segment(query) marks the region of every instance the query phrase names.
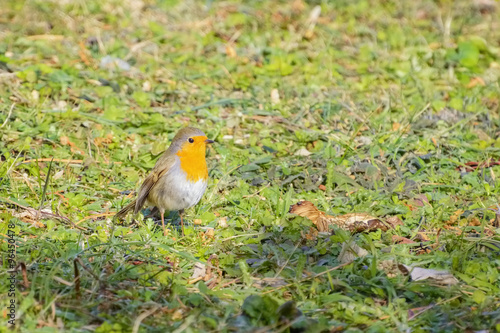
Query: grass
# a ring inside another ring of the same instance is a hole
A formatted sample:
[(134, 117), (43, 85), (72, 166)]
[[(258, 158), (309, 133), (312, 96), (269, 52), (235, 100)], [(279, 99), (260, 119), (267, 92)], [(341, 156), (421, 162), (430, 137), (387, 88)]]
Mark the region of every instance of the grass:
[[(25, 263), (26, 283), (18, 269), (16, 332), (220, 332), (321, 332), (429, 332), (500, 331), (500, 228), (494, 223), (500, 190), (499, 165), (469, 169), (465, 163), (500, 160), (499, 117), (500, 42), (499, 11), (466, 1), (271, 1), (238, 2), (154, 0), (106, 1), (6, 0), (0, 11), (0, 211), (2, 242), (2, 281), (7, 281), (8, 221), (15, 226), (18, 263)], [(211, 182), (201, 203), (186, 212), (186, 236), (181, 238), (177, 214), (170, 215), (168, 237), (164, 237), (157, 222), (140, 214), (118, 225), (110, 217), (130, 199), (179, 128), (189, 125), (199, 127), (216, 142), (208, 152)], [(380, 218), (398, 216), (404, 223), (393, 230), (352, 235), (334, 227), (334, 234), (320, 234), (316, 240), (305, 237), (313, 223), (288, 213), (289, 206), (305, 198), (330, 215), (364, 211)], [(381, 269), (387, 261), (449, 271), (460, 281), (457, 285), (443, 286), (429, 280), (419, 281)], [(344, 266), (338, 256), (344, 241), (348, 239), (369, 252)], [(395, 235), (417, 240), (420, 232), (427, 236), (420, 250), (393, 241)], [(7, 323), (8, 284), (0, 284), (2, 319)], [(204, 264), (212, 270), (194, 279)], [(306, 148), (311, 155), (296, 154)]]

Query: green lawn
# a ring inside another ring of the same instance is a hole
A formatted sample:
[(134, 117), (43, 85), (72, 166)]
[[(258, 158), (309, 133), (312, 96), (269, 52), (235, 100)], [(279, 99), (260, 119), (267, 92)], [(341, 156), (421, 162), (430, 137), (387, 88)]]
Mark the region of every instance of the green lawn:
[[(15, 332), (334, 332), (500, 332), (500, 229), (495, 216), (500, 194), (500, 167), (492, 163), (500, 160), (500, 3), (496, 1), (419, 1), (373, 0), (305, 1), (47, 0), (3, 0), (0, 12), (0, 227), (3, 268), (0, 272), (1, 331), (6, 333), (10, 301), (15, 300)], [(217, 142), (207, 151), (210, 181), (202, 202), (185, 213), (186, 235), (181, 237), (178, 214), (169, 215), (169, 235), (165, 237), (157, 220), (144, 217), (148, 211), (118, 223), (111, 216), (129, 201), (177, 131), (184, 126), (196, 126)], [(290, 206), (307, 199), (328, 215), (364, 212), (381, 219), (398, 217), (403, 224), (387, 231), (354, 234), (333, 225), (329, 233), (311, 234), (312, 221), (289, 213)], [(448, 271), (459, 283), (448, 285), (431, 279), (416, 281), (396, 267), (409, 266)], [(339, 255), (344, 242), (350, 242), (365, 250), (363, 255), (343, 261)], [(10, 286), (9, 238), (16, 241), (17, 281)]]

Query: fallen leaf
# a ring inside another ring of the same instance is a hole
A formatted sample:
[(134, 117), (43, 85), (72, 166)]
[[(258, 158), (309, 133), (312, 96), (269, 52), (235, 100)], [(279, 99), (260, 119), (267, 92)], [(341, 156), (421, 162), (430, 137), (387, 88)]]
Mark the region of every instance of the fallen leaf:
[(392, 236), (392, 240), (394, 243), (403, 244), (408, 244), (415, 243), (415, 241), (409, 239), (401, 236), (395, 235)]
[(171, 319), (174, 320), (181, 320), (183, 317), (183, 312), (184, 312), (183, 310), (179, 308), (180, 309), (174, 310), (176, 311), (172, 314)]
[(455, 224), (457, 224), (456, 223), (461, 215), (463, 214), (463, 210), (457, 210), (450, 216), (449, 220), (444, 223), (446, 223), (450, 225)]
[(307, 234), (303, 234), (301, 231), (302, 235), (302, 237), (308, 240), (312, 240), (312, 241), (316, 240), (318, 234), (318, 230), (312, 227), (310, 227), (308, 232)]
[(193, 269), (193, 273), (191, 277), (189, 278), (194, 279), (196, 279), (202, 277), (204, 277), (206, 274), (206, 266), (202, 263), (196, 262)]
[(420, 242), (426, 242), (430, 241), (430, 238), (428, 236), (421, 232), (418, 232), (415, 238), (416, 239)]
[(213, 228), (208, 228), (205, 233), (206, 237), (209, 238), (213, 238), (215, 234), (215, 232)]
[(403, 221), (397, 216), (390, 216), (386, 218), (385, 221), (393, 227), (391, 228), (394, 228), (399, 225), (404, 225)]
[(228, 226), (227, 221), (227, 217), (223, 217), (221, 218), (220, 218), (218, 222), (218, 226), (222, 228), (227, 228)]
[(90, 66), (92, 64), (89, 58), (89, 53), (85, 46), (84, 42), (80, 40), (79, 45), (79, 49), (78, 53), (82, 61), (86, 66)]
[(429, 201), (426, 195), (425, 194), (421, 194), (416, 197), (412, 199), (411, 199), (410, 203), (414, 206), (421, 207), (425, 206), (425, 203), (429, 203)]
[(342, 243), (342, 248), (340, 253), (338, 257), (339, 262), (343, 264), (344, 263), (350, 262), (359, 257), (362, 257), (368, 255), (368, 251), (360, 247), (353, 241), (349, 242), (346, 242)]
[(237, 54), (235, 50), (231, 45), (227, 44), (226, 43), (225, 52), (226, 50), (226, 55), (231, 58), (233, 58), (237, 56)]
[(290, 207), (289, 213), (308, 218), (315, 224), (319, 232), (329, 232), (329, 225), (335, 225), (341, 228), (357, 233), (367, 231), (372, 231), (378, 229), (385, 231), (393, 226), (384, 222), (377, 218), (365, 213), (353, 213), (337, 216), (330, 216), (318, 210), (314, 205), (314, 204), (308, 201), (301, 201)]
[(410, 272), (410, 276), (413, 281), (430, 280), (440, 285), (453, 285), (458, 283), (458, 281), (449, 271), (445, 270), (426, 269), (424, 268), (408, 266), (409, 265), (402, 265)]
[(468, 88), (472, 88), (478, 85), (484, 86), (486, 85), (484, 81), (481, 77), (475, 77), (470, 80), (466, 87)]
[(305, 148), (301, 148), (295, 152), (294, 155), (297, 156), (304, 156), (306, 157), (311, 155), (312, 153)]
[(64, 170), (59, 170), (61, 171), (56, 172), (52, 178), (54, 179), (52, 180), (56, 180), (59, 179), (63, 176), (64, 172)]
[(480, 226), (481, 224), (480, 220), (476, 217), (472, 217), (469, 222), (469, 225), (472, 226)]
[(272, 89), (271, 92), (271, 102), (272, 104), (276, 104), (280, 103), (280, 98), (279, 91), (276, 89)]
[(62, 136), (58, 139), (60, 139), (60, 143), (64, 146), (67, 145), (71, 146), (70, 147), (71, 152), (77, 153), (81, 155), (85, 155), (84, 154), (83, 150), (79, 149), (73, 142), (71, 142), (68, 136)]
[(305, 5), (303, 1), (301, 0), (294, 0), (291, 5), (292, 9), (295, 13), (299, 13), (303, 11), (305, 9)]
[(151, 91), (151, 83), (148, 81), (144, 81), (143, 86), (142, 84), (142, 89), (144, 92), (148, 92)]
[(379, 270), (383, 270), (387, 275), (390, 279), (400, 274), (406, 275), (410, 274), (409, 273), (403, 265), (399, 264), (394, 260), (382, 260), (377, 263), (377, 267)]

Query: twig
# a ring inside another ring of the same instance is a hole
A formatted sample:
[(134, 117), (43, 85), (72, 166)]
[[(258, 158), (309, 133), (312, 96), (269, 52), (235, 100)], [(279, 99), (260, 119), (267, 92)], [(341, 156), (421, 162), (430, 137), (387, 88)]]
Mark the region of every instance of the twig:
[(116, 214), (114, 213), (102, 213), (100, 214), (96, 214), (90, 215), (75, 223), (75, 225), (77, 225), (86, 220), (94, 218), (102, 217), (107, 216), (112, 216)]
[(27, 270), (26, 266), (24, 262), (19, 262), (17, 266), (16, 266), (14, 271), (18, 271), (17, 270), (20, 266), (22, 272), (23, 280), (25, 288), (28, 288), (30, 284), (27, 275)]
[(180, 333), (184, 332), (187, 328), (191, 327), (191, 325), (197, 318), (194, 316), (188, 316), (184, 321), (173, 333)]
[[(63, 279), (57, 276), (52, 276), (52, 279), (60, 283), (69, 287), (73, 286), (74, 284), (74, 282), (70, 282)], [(93, 294), (94, 292), (88, 289), (83, 288), (82, 291), (83, 289), (86, 293)]]
[(293, 255), (297, 249), (301, 241), (298, 241), (295, 247), (288, 258), (287, 257), (286, 263), (285, 261), (284, 266), (283, 264), (275, 275), (274, 277), (275, 279), (280, 275), (283, 270), (288, 264)]
[(45, 199), (48, 186), (50, 178), (50, 174), (52, 167), (53, 157), (50, 162), (48, 170), (45, 181), (44, 187), (42, 193), (42, 197), (40, 203), (39, 210), (38, 208), (38, 213), (40, 213)]
[(2, 128), (7, 124), (8, 120), (10, 117), (12, 113), (14, 106), (15, 108), (16, 103), (13, 103), (11, 106), (11, 107), (7, 116), (7, 117), (2, 125), (1, 127), (0, 125), (0, 128)]
[[(70, 219), (64, 216), (59, 215), (52, 213), (41, 211), (39, 212), (42, 216), (54, 218), (64, 221), (70, 224), (75, 228), (77, 228), (81, 230), (87, 230), (86, 228), (75, 225)], [(37, 216), (38, 211), (30, 207), (27, 207), (23, 205), (9, 199), (0, 197), (0, 201), (5, 201), (12, 204), (17, 206), (31, 213), (33, 216)]]
[(76, 299), (79, 300), (81, 295), (80, 292), (80, 276), (78, 268), (77, 261), (75, 260), (73, 261), (74, 265), (74, 273), (75, 277), (74, 282), (75, 287)]
[(242, 280), (239, 278), (237, 278), (232, 280), (228, 282), (227, 282), (220, 286), (218, 287), (223, 288), (224, 288), (232, 284), (240, 282)]
[(139, 330), (140, 325), (143, 320), (147, 317), (151, 315), (161, 308), (161, 306), (160, 305), (156, 305), (156, 306), (149, 310), (142, 313), (138, 316), (134, 322), (132, 333), (137, 333)]
[(432, 308), (436, 307), (435, 306), (443, 304), (449, 302), (458, 298), (462, 296), (463, 295), (458, 295), (449, 299), (438, 302), (434, 304), (432, 304), (426, 307), (420, 311), (409, 317), (408, 320), (412, 320), (421, 314)]
[[(34, 159), (26, 160), (17, 164), (17, 165), (26, 164), (36, 161), (37, 163), (51, 161), (65, 163), (80, 164), (84, 163), (84, 160), (63, 159), (44, 158), (40, 159)], [(94, 161), (96, 160), (92, 161), (96, 163), (109, 164), (122, 164), (122, 162), (118, 162), (110, 161), (112, 162), (98, 161)]]
[(81, 259), (81, 258), (78, 257), (74, 259), (75, 264), (77, 261), (85, 271), (86, 270), (94, 279), (95, 279), (100, 282), (102, 282), (98, 276), (89, 268), (85, 265)]

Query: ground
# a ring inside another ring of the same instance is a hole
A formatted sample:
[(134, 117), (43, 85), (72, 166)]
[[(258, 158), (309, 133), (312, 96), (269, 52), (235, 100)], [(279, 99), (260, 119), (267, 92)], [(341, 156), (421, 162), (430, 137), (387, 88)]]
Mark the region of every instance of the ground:
[[(15, 275), (17, 282), (0, 284), (2, 333), (11, 317), (8, 307), (14, 299), (15, 330), (19, 332), (322, 332), (449, 332), (500, 331), (500, 238), (498, 200), (500, 193), (499, 85), (500, 73), (500, 3), (493, 1), (382, 1), (264, 1), (88, 0), (4, 0), (0, 13), (0, 232), (2, 236), (2, 282)], [(202, 202), (185, 213), (186, 235), (181, 236), (178, 215), (169, 215), (167, 237), (163, 235), (157, 220), (143, 213), (113, 222), (111, 216), (128, 202), (178, 130), (187, 125), (200, 128), (215, 142), (207, 152), (210, 181)], [(355, 233), (331, 224), (319, 235), (310, 219), (289, 213), (290, 206), (307, 199), (326, 214), (367, 213), (380, 220), (400, 221), (392, 229)], [(450, 281), (417, 280), (403, 265), (446, 272)], [(338, 256), (348, 243), (358, 255)]]

